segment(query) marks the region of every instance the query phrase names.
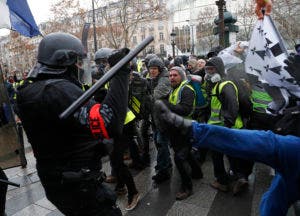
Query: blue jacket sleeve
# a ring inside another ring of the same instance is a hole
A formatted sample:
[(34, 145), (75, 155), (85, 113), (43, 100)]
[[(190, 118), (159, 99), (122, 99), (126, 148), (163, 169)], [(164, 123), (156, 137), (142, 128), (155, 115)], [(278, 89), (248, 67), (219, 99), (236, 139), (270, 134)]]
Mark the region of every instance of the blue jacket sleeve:
[(298, 173), (300, 166), (300, 161), (299, 157), (300, 149), (300, 138), (295, 136), (283, 136), (275, 134), (270, 131), (247, 130), (239, 129), (239, 130), (223, 127), (198, 123), (194, 122), (193, 125), (193, 147), (206, 147), (223, 153), (232, 156), (264, 163), (272, 167), (285, 175), (295, 175), (295, 168), (297, 173)]

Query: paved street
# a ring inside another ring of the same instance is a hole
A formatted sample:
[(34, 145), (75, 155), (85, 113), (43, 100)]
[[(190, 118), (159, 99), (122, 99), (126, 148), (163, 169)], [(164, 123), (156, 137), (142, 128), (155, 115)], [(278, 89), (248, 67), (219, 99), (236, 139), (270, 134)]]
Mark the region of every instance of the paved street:
[[(133, 216), (192, 216), (254, 216), (259, 215), (258, 210), (259, 202), (262, 194), (269, 185), (272, 178), (272, 173), (270, 168), (261, 164), (256, 164), (254, 172), (251, 176), (249, 190), (245, 193), (239, 196), (233, 196), (232, 192), (226, 193), (218, 192), (208, 185), (213, 180), (212, 163), (209, 156), (203, 167), (204, 179), (194, 181), (194, 195), (183, 201), (175, 201), (175, 195), (179, 188), (179, 176), (175, 167), (173, 169), (173, 176), (171, 180), (158, 186), (153, 185), (151, 178), (154, 172), (156, 149), (152, 147), (152, 166), (140, 172), (132, 170), (138, 189), (141, 194), (141, 200), (136, 209), (128, 212), (124, 209), (127, 201), (126, 196), (118, 198), (118, 203), (124, 215)], [(10, 187), (7, 196), (6, 210), (8, 216), (58, 216), (63, 215), (45, 198), (45, 193), (37, 175), (34, 156), (28, 143), (26, 143), (26, 157), (28, 161), (28, 166), (24, 169), (19, 167), (5, 170), (9, 180), (21, 184), (20, 188)], [(107, 158), (104, 158), (104, 170), (108, 175), (110, 172), (110, 167)], [(291, 210), (288, 216), (294, 216)], [(114, 188), (113, 183), (109, 186)]]

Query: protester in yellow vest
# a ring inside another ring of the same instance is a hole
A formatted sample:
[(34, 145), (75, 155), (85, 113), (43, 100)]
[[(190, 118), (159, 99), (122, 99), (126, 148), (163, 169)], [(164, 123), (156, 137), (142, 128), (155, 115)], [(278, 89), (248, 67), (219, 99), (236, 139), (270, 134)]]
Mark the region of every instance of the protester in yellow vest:
[[(232, 128), (239, 129), (243, 127), (243, 123), (239, 111), (238, 90), (233, 81), (225, 80), (225, 76), (224, 63), (220, 57), (212, 57), (207, 63), (205, 67), (205, 79), (207, 82), (208, 95), (210, 95), (211, 113), (208, 123), (209, 124), (228, 127), (228, 128)], [(219, 152), (213, 151), (212, 158), (213, 158), (214, 172), (216, 179), (215, 181), (211, 183), (211, 186), (221, 191), (226, 192), (229, 190), (229, 177), (225, 169), (223, 158), (223, 154)], [(248, 186), (248, 180), (247, 178), (249, 173), (246, 173), (244, 166), (247, 162), (233, 157), (229, 157), (230, 167), (231, 171), (235, 174), (238, 179), (233, 188), (234, 195), (242, 191)]]
[[(176, 200), (182, 200), (188, 197), (193, 194), (193, 189), (192, 178), (199, 179), (203, 177), (203, 176), (200, 164), (191, 153), (191, 143), (187, 140), (182, 140), (174, 139), (173, 140), (171, 136), (170, 142), (175, 154), (174, 155), (174, 161), (179, 172), (181, 179), (181, 186), (180, 190), (176, 195)], [(195, 105), (195, 92), (191, 85), (187, 82), (185, 72), (182, 68), (177, 66), (170, 69), (169, 74), (169, 79), (171, 84), (172, 90), (169, 96), (168, 101), (165, 101), (166, 105), (175, 113), (184, 117), (191, 119)], [(192, 171), (189, 174), (186, 164), (190, 166)]]

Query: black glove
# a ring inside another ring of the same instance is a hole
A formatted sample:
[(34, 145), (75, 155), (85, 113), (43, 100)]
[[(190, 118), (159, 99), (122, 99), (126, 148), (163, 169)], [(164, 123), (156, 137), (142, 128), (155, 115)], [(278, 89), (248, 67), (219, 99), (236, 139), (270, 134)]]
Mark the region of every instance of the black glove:
[(298, 82), (296, 83), (300, 83), (300, 55), (292, 53), (285, 61), (284, 59), (284, 63), (288, 66), (284, 66), (284, 69)]
[(154, 107), (155, 111), (158, 115), (158, 127), (163, 131), (161, 132), (165, 132), (168, 134), (173, 136), (176, 135), (180, 135), (189, 136), (192, 131), (192, 122), (194, 121), (186, 119), (170, 111), (166, 105), (160, 100), (156, 100), (155, 103)]
[(295, 106), (287, 109), (283, 112), (283, 116), (276, 122), (275, 127), (275, 133), (277, 133), (283, 135), (293, 135), (298, 136), (300, 135), (299, 132), (298, 127), (299, 129), (300, 113), (300, 106)]
[[(115, 65), (129, 53), (131, 51), (127, 48), (121, 48), (123, 49), (115, 50), (114, 50), (112, 54), (108, 57), (108, 62), (111, 68), (112, 67)], [(122, 71), (123, 70), (129, 73), (130, 71), (130, 66), (128, 62), (127, 64), (122, 67)]]

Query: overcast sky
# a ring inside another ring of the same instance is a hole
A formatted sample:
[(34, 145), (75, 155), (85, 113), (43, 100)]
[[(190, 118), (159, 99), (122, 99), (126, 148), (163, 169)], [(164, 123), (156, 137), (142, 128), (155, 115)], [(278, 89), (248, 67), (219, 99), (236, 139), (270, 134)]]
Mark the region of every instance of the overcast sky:
[[(37, 24), (41, 24), (40, 23), (45, 21), (48, 20), (51, 14), (50, 13), (50, 6), (52, 1), (53, 3), (53, 0), (27, 0), (28, 3), (35, 20)], [(1, 29), (0, 30), (0, 36), (3, 35), (8, 34), (9, 30)]]
[(38, 24), (47, 20), (50, 16), (50, 6), (52, 1), (53, 3), (53, 0), (27, 0), (28, 3), (32, 13), (34, 17), (37, 24)]
[[(58, 0), (27, 0), (28, 3), (34, 18), (37, 24), (39, 24), (48, 20), (51, 16), (50, 8), (51, 4), (57, 1)], [(80, 4), (86, 7), (90, 7), (91, 9), (92, 5), (91, 0), (80, 0)], [(9, 30), (1, 29), (0, 30), (0, 36), (3, 35), (8, 34)]]

